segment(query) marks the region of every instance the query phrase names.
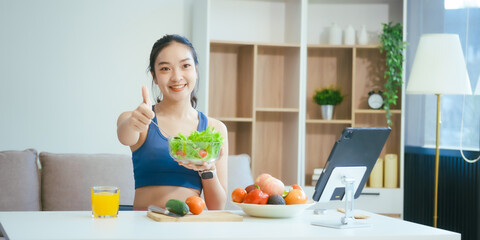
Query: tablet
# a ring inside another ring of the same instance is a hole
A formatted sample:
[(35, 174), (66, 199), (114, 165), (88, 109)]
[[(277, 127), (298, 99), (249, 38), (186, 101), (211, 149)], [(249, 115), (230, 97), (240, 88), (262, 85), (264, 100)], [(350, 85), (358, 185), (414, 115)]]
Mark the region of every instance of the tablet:
[(359, 197), (380, 154), (391, 131), (390, 127), (370, 128), (362, 128), (350, 127), (344, 129), (339, 139), (335, 143), (324, 168), (315, 187), (315, 191), (313, 195), (313, 200), (322, 202), (334, 200), (342, 200), (345, 194), (345, 186), (341, 181), (341, 176), (346, 176), (355, 179), (354, 192), (355, 192), (354, 199)]

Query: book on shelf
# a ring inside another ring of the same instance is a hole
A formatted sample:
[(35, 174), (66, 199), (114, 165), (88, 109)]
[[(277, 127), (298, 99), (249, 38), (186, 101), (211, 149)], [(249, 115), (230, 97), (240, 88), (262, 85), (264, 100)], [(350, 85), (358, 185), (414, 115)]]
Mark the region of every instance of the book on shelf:
[(322, 168), (315, 168), (313, 172), (312, 179), (312, 185), (315, 186), (318, 180), (324, 169)]

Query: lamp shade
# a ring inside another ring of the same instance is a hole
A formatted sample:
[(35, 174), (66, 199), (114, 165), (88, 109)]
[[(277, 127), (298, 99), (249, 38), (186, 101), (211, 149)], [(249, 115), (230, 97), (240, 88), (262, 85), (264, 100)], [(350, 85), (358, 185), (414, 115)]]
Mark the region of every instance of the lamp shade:
[(472, 94), (469, 78), (459, 38), (457, 34), (423, 34), (420, 39), (407, 86), (406, 93), (411, 94)]

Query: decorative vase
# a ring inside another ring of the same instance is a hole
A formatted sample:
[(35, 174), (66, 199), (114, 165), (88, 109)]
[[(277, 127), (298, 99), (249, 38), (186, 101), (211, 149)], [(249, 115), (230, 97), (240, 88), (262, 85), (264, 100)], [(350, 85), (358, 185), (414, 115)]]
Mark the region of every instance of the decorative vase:
[(344, 40), (344, 44), (347, 45), (354, 45), (355, 43), (355, 31), (351, 25), (347, 25), (349, 26), (345, 29)]
[(329, 36), (329, 44), (334, 45), (340, 45), (342, 41), (342, 31), (339, 26), (335, 23), (332, 23), (332, 25), (330, 29)]
[(322, 118), (327, 120), (331, 120), (333, 115), (334, 105), (321, 105), (322, 114)]
[(367, 33), (365, 25), (362, 25), (362, 27), (360, 31), (359, 30), (358, 39), (358, 44), (361, 45), (366, 45), (368, 42), (368, 33)]

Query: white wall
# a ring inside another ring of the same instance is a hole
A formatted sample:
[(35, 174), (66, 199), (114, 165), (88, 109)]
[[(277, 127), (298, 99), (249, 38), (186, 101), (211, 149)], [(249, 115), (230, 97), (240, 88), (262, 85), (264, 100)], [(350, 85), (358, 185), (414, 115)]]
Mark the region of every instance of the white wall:
[(129, 149), (118, 142), (116, 135), (116, 119), (121, 112), (135, 108), (141, 102), (141, 85), (151, 86), (150, 77), (147, 73), (148, 60), (152, 44), (166, 33), (178, 33), (190, 38), (192, 21), (192, 0), (143, 0), (139, 1), (97, 0), (68, 1), (62, 0), (0, 0), (0, 150), (21, 150), (27, 148), (59, 153), (130, 153)]

